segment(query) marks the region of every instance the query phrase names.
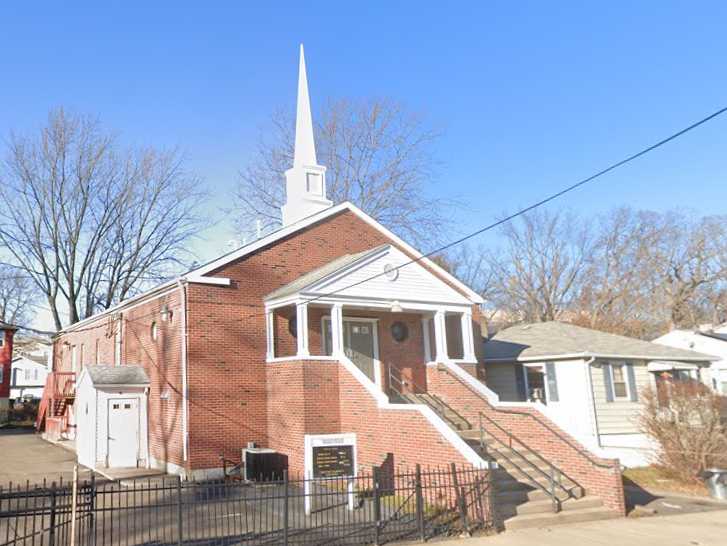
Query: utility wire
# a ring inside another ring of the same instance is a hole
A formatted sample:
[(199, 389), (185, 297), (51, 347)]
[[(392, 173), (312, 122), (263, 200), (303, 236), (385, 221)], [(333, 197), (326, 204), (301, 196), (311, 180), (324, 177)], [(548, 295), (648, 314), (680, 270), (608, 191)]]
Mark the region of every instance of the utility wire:
[(727, 112), (727, 105), (703, 118), (640, 151), (612, 164), (590, 176), (566, 187), (559, 191), (499, 220), (494, 222), (419, 257), (382, 272), (330, 292), (306, 300), (295, 305), (307, 304), (357, 286), (414, 263), (442, 252), (493, 229), (565, 195), (610, 172), (619, 168), (659, 148), (693, 130)]

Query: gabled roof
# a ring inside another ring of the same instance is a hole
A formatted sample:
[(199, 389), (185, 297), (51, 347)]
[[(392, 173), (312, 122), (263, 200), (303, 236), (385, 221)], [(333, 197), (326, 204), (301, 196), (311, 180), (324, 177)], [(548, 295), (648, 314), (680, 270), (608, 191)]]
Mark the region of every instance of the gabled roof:
[(697, 334), (700, 335), (722, 341), (726, 341), (727, 343), (727, 333), (719, 333), (711, 331), (698, 331)]
[(692, 351), (670, 347), (628, 337), (594, 330), (556, 321), (518, 325), (502, 330), (485, 343), (485, 361), (535, 361), (547, 359), (586, 358), (595, 357), (708, 362), (719, 358)]
[(18, 360), (23, 359), (27, 360), (47, 368), (48, 362), (48, 357), (39, 355), (32, 355), (21, 352), (13, 358), (13, 362)]
[(205, 277), (228, 264), (252, 254), (256, 251), (294, 234), (328, 218), (332, 217), (345, 211), (350, 211), (366, 223), (381, 233), (423, 265), (434, 271), (467, 297), (472, 303), (479, 304), (485, 302), (481, 296), (450, 273), (422, 254), (370, 216), (350, 202), (344, 202), (319, 212), (292, 224), (283, 227), (261, 238), (194, 269), (178, 277), (122, 302), (106, 310), (63, 329), (57, 333), (69, 332), (102, 316), (118, 312), (127, 306), (149, 297), (172, 289), (181, 280), (189, 282), (199, 282), (200, 278)]
[(88, 366), (84, 368), (90, 379), (93, 385), (98, 387), (122, 385), (131, 386), (146, 386), (150, 384), (150, 380), (144, 369), (140, 366), (113, 366), (100, 365), (96, 366)]
[(380, 246), (358, 253), (345, 255), (333, 260), (321, 267), (313, 270), (268, 294), (265, 299), (270, 300), (285, 297), (296, 293), (320, 280), (376, 253), (390, 245), (380, 245)]

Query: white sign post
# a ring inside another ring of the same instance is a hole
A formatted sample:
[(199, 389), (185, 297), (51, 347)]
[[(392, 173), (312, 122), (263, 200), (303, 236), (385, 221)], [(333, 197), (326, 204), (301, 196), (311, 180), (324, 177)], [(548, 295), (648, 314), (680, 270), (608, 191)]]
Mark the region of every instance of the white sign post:
[(349, 510), (353, 510), (355, 506), (354, 489), (354, 479), (357, 474), (357, 464), (356, 433), (351, 433), (338, 434), (305, 435), (305, 452), (304, 456), (305, 474), (304, 488), (305, 512), (309, 516), (311, 512), (311, 491), (310, 487), (314, 480), (321, 481), (345, 478), (349, 478), (347, 487), (348, 505)]

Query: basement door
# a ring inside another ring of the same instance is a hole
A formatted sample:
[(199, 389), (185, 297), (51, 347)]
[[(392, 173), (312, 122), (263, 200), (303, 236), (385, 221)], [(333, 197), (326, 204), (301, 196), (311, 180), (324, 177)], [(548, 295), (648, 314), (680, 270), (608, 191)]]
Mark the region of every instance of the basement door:
[(125, 399), (115, 398), (108, 400), (108, 466), (112, 468), (123, 467), (137, 467), (139, 444), (139, 410), (138, 399), (132, 398)]

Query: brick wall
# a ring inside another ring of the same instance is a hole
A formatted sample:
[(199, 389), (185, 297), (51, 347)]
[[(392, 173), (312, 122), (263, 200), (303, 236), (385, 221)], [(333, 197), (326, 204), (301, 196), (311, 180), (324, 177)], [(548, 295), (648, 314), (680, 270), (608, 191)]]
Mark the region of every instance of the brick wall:
[(388, 463), (403, 466), (419, 463), (434, 466), (448, 463), (467, 464), (466, 460), (418, 411), (381, 409), (369, 391), (339, 362), (306, 360), (280, 362), (268, 365), (268, 410), (269, 446), (287, 455), (291, 473), (300, 474), (304, 469), (304, 434), (357, 433), (358, 464), (365, 469), (373, 465), (381, 465), (388, 456)]
[[(298, 449), (291, 457), (302, 456), (303, 444), (293, 422), (281, 410), (269, 417), (272, 409), (303, 403), (306, 414), (316, 415), (316, 398), (305, 397), (285, 382), (303, 381), (315, 393), (320, 370), (293, 370), (266, 362), (264, 299), (267, 294), (342, 255), (359, 252), (390, 242), (385, 236), (350, 212), (344, 211), (220, 268), (209, 275), (230, 278), (232, 286), (193, 284), (187, 285), (189, 456), (186, 466), (189, 470), (220, 468), (220, 455), (236, 458), (247, 442)], [(152, 298), (131, 309), (121, 311), (122, 333), (122, 363), (143, 365), (152, 379), (150, 398), (150, 446), (153, 457), (182, 465), (182, 390), (181, 351), (183, 338), (178, 321), (181, 317), (179, 290), (175, 289), (171, 294)], [(84, 365), (91, 363), (113, 364), (115, 322), (103, 315), (73, 332), (62, 334), (56, 341), (55, 370), (70, 369), (72, 346), (77, 346)], [(419, 382), (425, 379), (418, 317), (401, 314), (395, 318), (410, 320), (410, 341), (397, 346), (390, 342), (388, 317), (382, 317), (380, 323), (381, 356), (392, 355)], [(319, 317), (329, 310), (311, 306), (309, 319), (311, 351), (322, 351)], [(287, 315), (275, 319), (281, 350), (294, 355), (295, 340), (288, 333)], [(164, 302), (174, 309), (174, 317), (169, 327), (157, 319), (160, 335), (153, 343), (150, 334), (151, 322), (157, 317)], [(317, 418), (311, 420), (321, 429), (328, 430), (334, 421)], [(277, 426), (290, 428), (290, 439), (274, 431)], [(159, 400), (163, 391), (168, 400)]]
[[(125, 365), (141, 365), (150, 377), (150, 386), (148, 399), (149, 431), (149, 447), (151, 456), (159, 461), (167, 461), (184, 468), (182, 423), (183, 419), (182, 386), (182, 300), (179, 288), (116, 314), (114, 320), (104, 316), (79, 326), (77, 330), (63, 334), (54, 341), (54, 371), (72, 371), (72, 353), (75, 346), (77, 357), (77, 374), (87, 365), (115, 365), (116, 331), (121, 327), (121, 363)], [(162, 310), (164, 306), (171, 312), (168, 321), (162, 320)], [(152, 339), (151, 331), (152, 323), (156, 323), (157, 339)]]
[(10, 329), (5, 330), (0, 330), (0, 337), (3, 341), (2, 347), (0, 347), (0, 367), (2, 370), (2, 381), (0, 381), (0, 398), (8, 398), (10, 394), (11, 372), (12, 355), (13, 347), (13, 342), (15, 331)]
[[(432, 366), (428, 367), (429, 390), (439, 396), (471, 422), (474, 426), (478, 426), (479, 412), (483, 413), (549, 460), (583, 487), (588, 494), (595, 495), (602, 498), (605, 506), (625, 515), (624, 493), (620, 468), (617, 461), (599, 458), (593, 455), (589, 458), (582, 454), (586, 449), (556, 425), (534, 409), (524, 408), (515, 410), (495, 408), (470, 387), (464, 384), (450, 372)], [(495, 427), (486, 423), (485, 428), (495, 436), (502, 440), (507, 440), (506, 436)]]

